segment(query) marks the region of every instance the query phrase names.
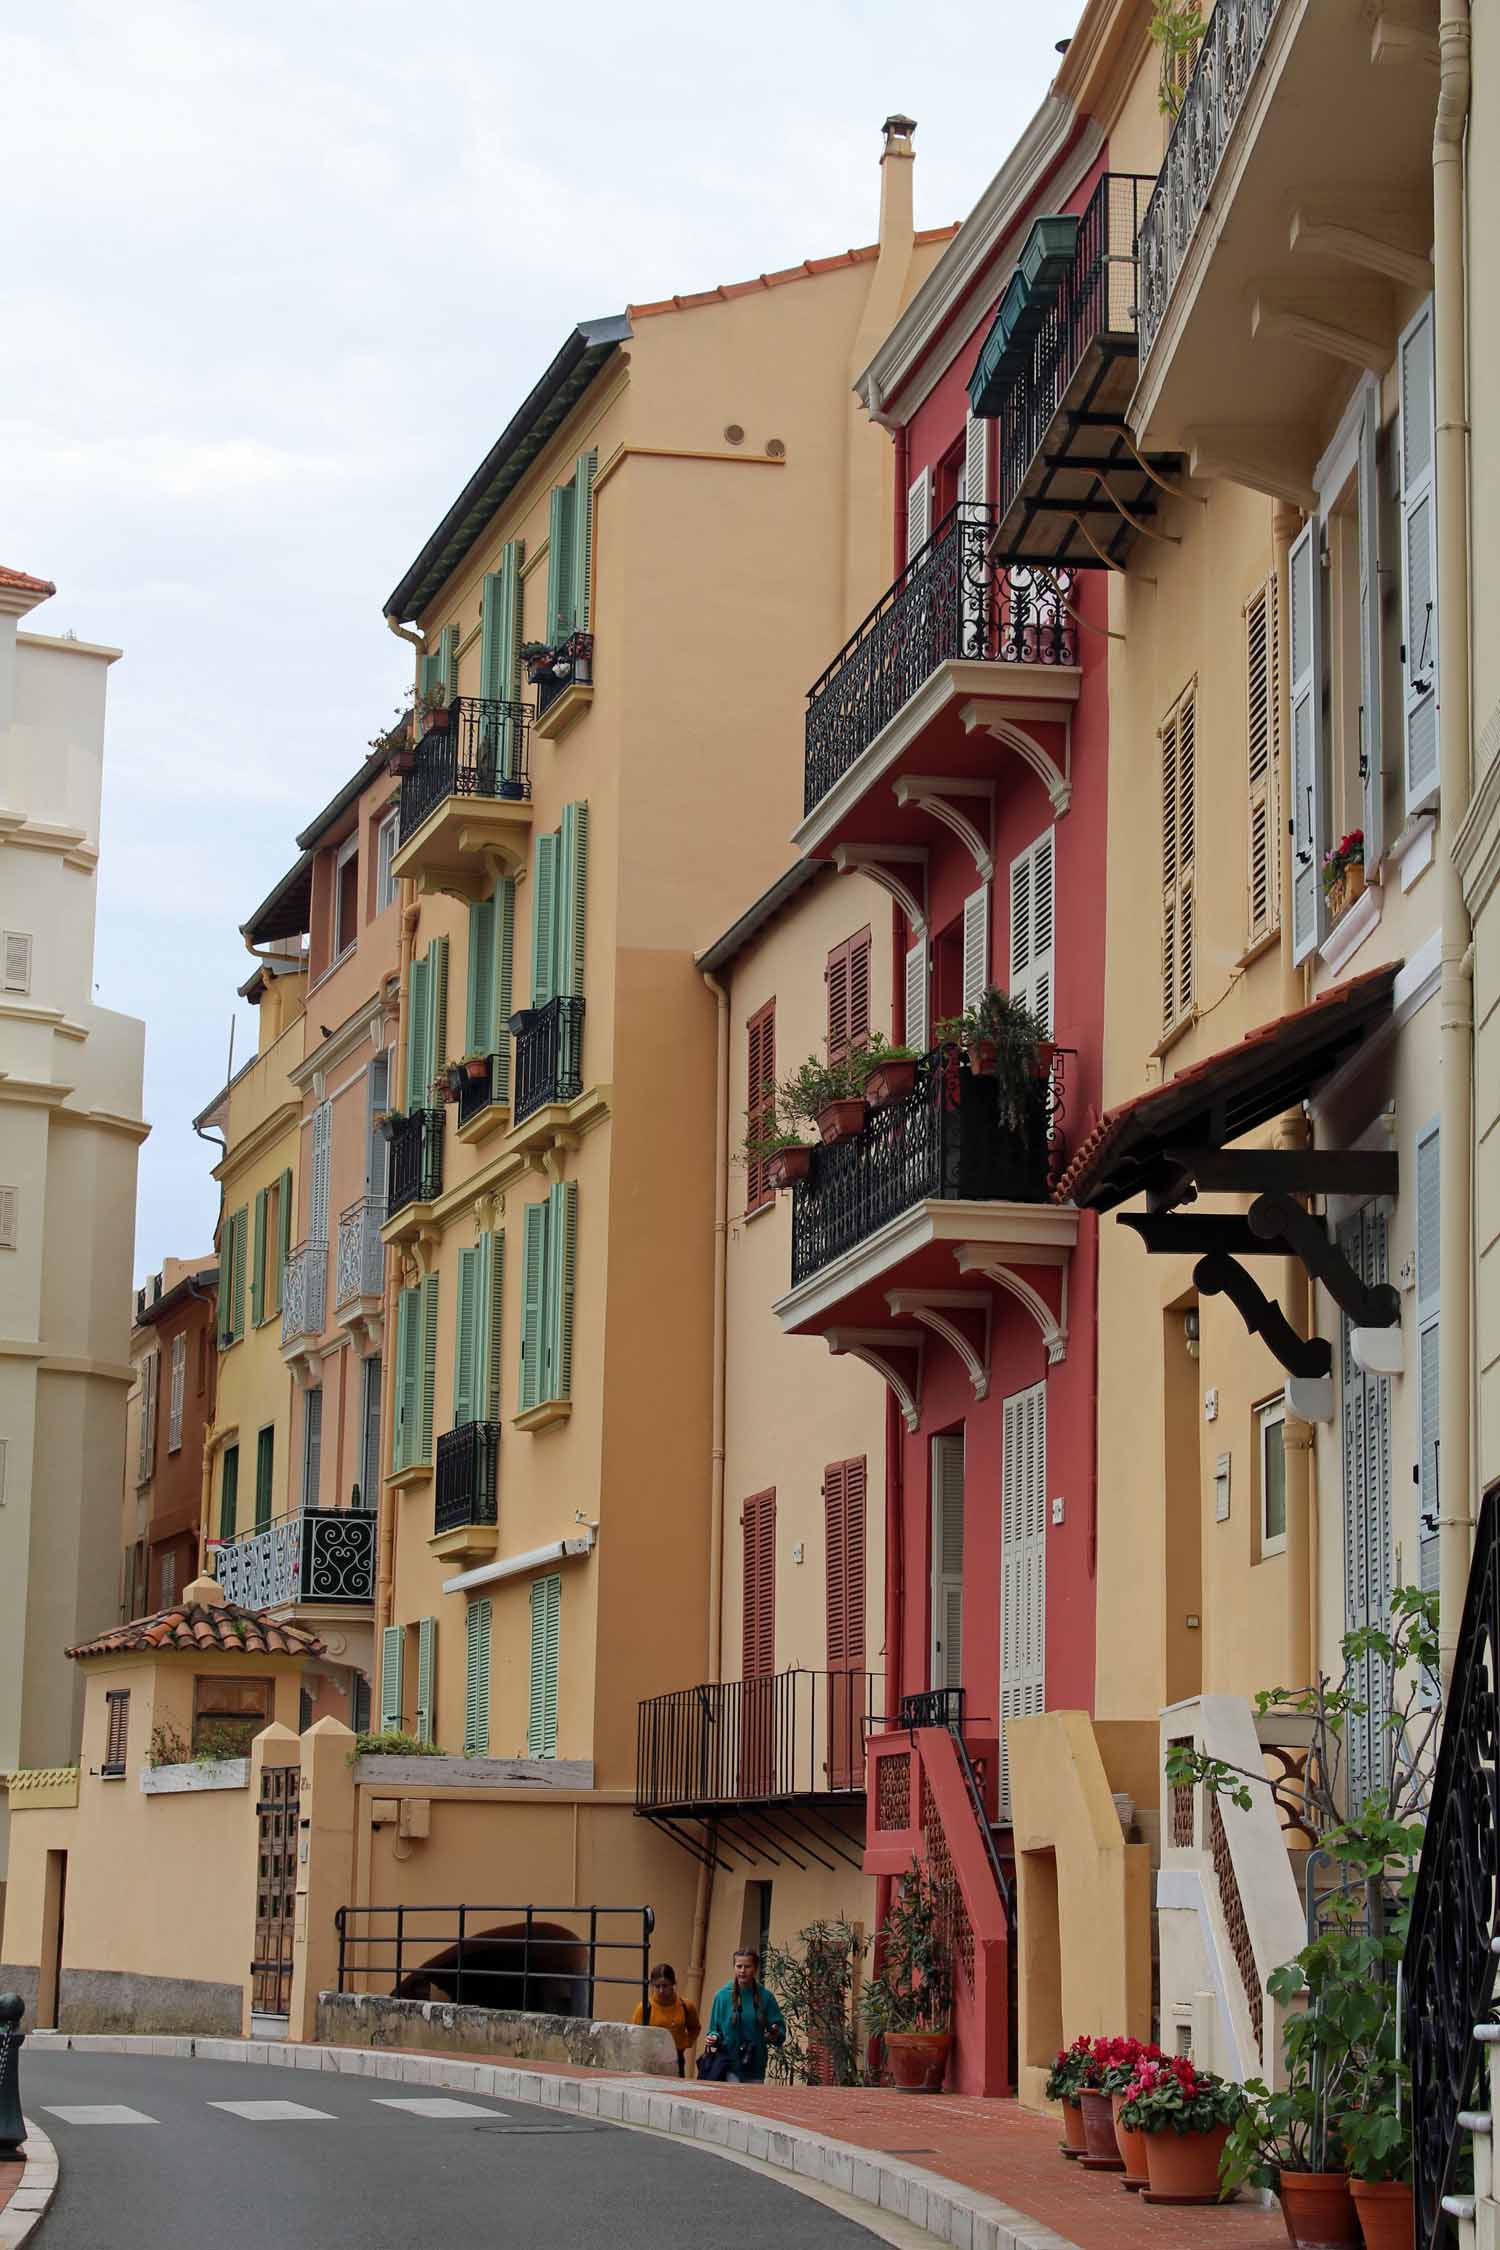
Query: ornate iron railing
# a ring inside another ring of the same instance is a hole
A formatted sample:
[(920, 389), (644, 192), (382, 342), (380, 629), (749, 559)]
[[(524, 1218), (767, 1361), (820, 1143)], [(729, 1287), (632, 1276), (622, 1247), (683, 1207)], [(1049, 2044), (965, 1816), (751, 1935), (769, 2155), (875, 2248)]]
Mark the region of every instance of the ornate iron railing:
[(805, 732), (804, 811), (809, 814), (942, 662), (957, 658), (1004, 664), (1071, 665), (1077, 661), (1075, 629), (1066, 610), (1067, 573), (1048, 578), (1028, 570), (996, 572), (985, 559), (996, 521), (994, 508), (975, 503), (952, 508), (808, 692)]
[(1404, 1962), (1404, 2040), (1411, 2065), (1417, 2250), (1436, 2250), (1454, 2231), (1441, 2205), (1453, 2189), (1457, 2164), (1467, 2140), (1460, 2116), (1476, 2105), (1484, 2053), (1475, 2031), (1492, 2013), (1497, 1965), (1497, 1881), (1500, 1877), (1500, 1484), (1484, 1494), (1417, 1881)]
[(499, 1068), (502, 1058), (494, 1053), (485, 1058), (482, 1076), (471, 1076), (466, 1069), (459, 1091), (458, 1108), (459, 1121), (461, 1125), (497, 1101), (504, 1099), (504, 1094), (498, 1090)]
[(391, 1121), (388, 1176), (387, 1217), (391, 1217), (411, 1203), (432, 1201), (442, 1190), (443, 1169), (444, 1111), (423, 1107)]
[(582, 1092), (581, 1052), (585, 1001), (582, 997), (559, 995), (539, 1009), (524, 1011), (515, 1038), (514, 1073), (514, 1119), (518, 1123), (548, 1103), (568, 1103)]
[(384, 1248), (379, 1231), (386, 1215), (385, 1197), (370, 1195), (361, 1198), (340, 1214), (336, 1258), (336, 1310), (362, 1299), (382, 1295), (384, 1283)]
[(863, 1794), (865, 1786), (865, 1732), (874, 1712), (878, 1676), (864, 1671), (818, 1672), (790, 1669), (773, 1675), (697, 1685), (643, 1701), (638, 1708), (636, 1811), (644, 1813), (682, 1811), (754, 1801)]
[(1102, 176), (1080, 220), (1074, 259), (1032, 344), (1026, 364), (1012, 378), (1000, 415), (999, 518), (1007, 516), (1051, 434), (1061, 401), (1086, 351), (1099, 337), (1134, 337), (1137, 325), (1137, 240), (1153, 179), (1148, 176), (1114, 173)]
[(299, 1601), (349, 1605), (370, 1603), (374, 1597), (377, 1516), (370, 1510), (305, 1510), (283, 1515), (252, 1534), (217, 1546), (213, 1552), (213, 1574), (229, 1600), (257, 1610)]
[(922, 1061), (911, 1095), (868, 1114), (863, 1130), (848, 1140), (814, 1150), (808, 1177), (793, 1188), (792, 1285), (797, 1286), (915, 1204), (931, 1199), (972, 1199), (1044, 1202), (1048, 1196), (1050, 1083), (1038, 1078), (1033, 1113), (1020, 1132), (1000, 1118), (995, 1081), (972, 1074), (966, 1060), (955, 1050), (936, 1050)]
[(530, 707), (522, 702), (459, 696), (447, 708), (445, 724), (424, 734), (414, 749), (412, 770), (401, 777), (399, 837), (404, 843), (441, 802), (452, 795), (526, 799), (530, 797), (529, 750)]
[(1143, 366), (1154, 346), (1177, 278), (1210, 195), (1222, 156), (1240, 115), (1282, 0), (1216, 0), (1169, 140), (1162, 171), (1140, 227), (1139, 346)]
[(541, 670), (533, 681), (536, 693), (536, 717), (541, 719), (556, 701), (574, 684), (592, 685), (593, 638), (588, 634), (576, 634), (556, 649), (554, 660)]
[(282, 1279), (281, 1338), (283, 1345), (305, 1336), (316, 1336), (322, 1333), (325, 1316), (328, 1244), (308, 1241), (299, 1245), (291, 1251), (285, 1263)]
[(473, 1525), (494, 1525), (497, 1521), (498, 1458), (501, 1432), (499, 1423), (474, 1421), (439, 1435), (437, 1442), (434, 1513), (434, 1536)]

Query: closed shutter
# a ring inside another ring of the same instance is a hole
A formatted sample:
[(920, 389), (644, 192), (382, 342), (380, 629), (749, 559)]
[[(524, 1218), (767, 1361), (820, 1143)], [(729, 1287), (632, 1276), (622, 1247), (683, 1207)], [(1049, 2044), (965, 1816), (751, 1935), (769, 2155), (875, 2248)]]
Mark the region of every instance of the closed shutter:
[(555, 991), (579, 997), (584, 991), (586, 898), (588, 863), (588, 807), (586, 801), (564, 805), (559, 836), (555, 960)]
[(1010, 1817), (1008, 1756), (1004, 1730), (1006, 1719), (1035, 1715), (1045, 1709), (1045, 1648), (1047, 1503), (1046, 1498), (1046, 1386), (1039, 1383), (1004, 1400), (1002, 1426), (1000, 1754), (998, 1776), (1000, 1817)]
[(481, 634), (481, 696), (504, 701), (517, 700), (521, 610), (521, 564), (524, 558), (524, 542), (511, 540), (501, 551), (499, 570), (485, 577), (482, 605)]
[(522, 1323), (519, 1380), (519, 1410), (524, 1413), (542, 1403), (544, 1396), (544, 1376), (549, 1202), (539, 1200), (525, 1206), (523, 1225)]
[[(1389, 1630), (1392, 1575), (1389, 1382), (1364, 1370), (1354, 1360), (1351, 1344), (1352, 1323), (1341, 1315), (1341, 1432), (1343, 1461), (1345, 1629)], [(1351, 1713), (1348, 1723), (1348, 1785), (1351, 1810), (1362, 1807), (1367, 1797), (1386, 1787), (1390, 1742), (1386, 1724), (1385, 1673), (1379, 1658), (1366, 1654), (1349, 1667), (1350, 1684), (1364, 1712)], [(1387, 1281), (1386, 1221), (1377, 1209), (1367, 1206), (1338, 1229), (1339, 1243), (1359, 1279), (1370, 1286)]]
[(330, 1189), (332, 1103), (326, 1099), (315, 1108), (312, 1121), (311, 1172), (307, 1241), (312, 1248), (327, 1247)]
[(924, 932), (908, 950), (905, 959), (904, 986), (904, 1042), (920, 1053), (926, 1052), (929, 1041), (929, 1018), (928, 1011), (929, 989), (927, 940)]
[(375, 910), (377, 914), (384, 911), (395, 899), (395, 880), (390, 869), (397, 843), (399, 819), (393, 814), (382, 820), (378, 826), (376, 839), (377, 859)]
[(828, 1021), (827, 1036), (828, 1061), (835, 1062), (868, 1043), (870, 1028), (870, 967), (871, 933), (868, 927), (829, 951), (825, 970)]
[(313, 1388), (304, 1393), (304, 1448), (302, 1494), (303, 1508), (316, 1509), (319, 1502), (321, 1466), (321, 1431), (323, 1396), (321, 1388)]
[(184, 1333), (172, 1338), (171, 1355), (168, 1451), (173, 1452), (181, 1449), (183, 1420), (187, 1339)]
[(532, 972), (531, 1005), (536, 1010), (550, 1002), (558, 989), (556, 979), (559, 835), (551, 832), (536, 838), (533, 869)]
[(961, 1688), (963, 1679), (964, 1456), (963, 1433), (945, 1433), (934, 1438), (931, 1445), (933, 1588), (933, 1659), (931, 1685), (934, 1689)]
[(1366, 863), (1373, 871), (1384, 853), (1384, 803), (1382, 689), (1382, 619), (1379, 570), (1379, 489), (1377, 471), (1377, 444), (1379, 425), (1379, 388), (1372, 377), (1365, 382), (1358, 459), (1360, 672), (1359, 756), (1363, 787), (1363, 822)]
[(987, 592), (992, 570), (985, 553), (989, 534), (988, 501), (988, 422), (968, 411), (966, 416), (965, 449), (961, 496), (965, 508), (959, 541), (963, 620), (962, 655), (976, 661), (989, 655)]
[(931, 535), (932, 479), (930, 469), (924, 468), (910, 486), (907, 499), (906, 528), (906, 561), (909, 566)]
[(3, 934), (3, 987), (6, 992), (28, 994), (31, 987), (33, 941), (30, 933), (6, 930)]
[(459, 629), (457, 623), (450, 623), (442, 629), (438, 653), (439, 675), (443, 697), (450, 701), (458, 693), (458, 653)]
[(503, 700), (506, 693), (500, 683), (502, 675), (500, 642), (504, 612), (501, 571), (486, 573), (482, 582), (481, 611), (480, 696), (487, 700)]
[(465, 1006), (465, 1052), (491, 1053), (495, 1036), (495, 993), (497, 898), (471, 903), (468, 909), (468, 963)]
[(549, 1192), (547, 1303), (547, 1342), (544, 1399), (570, 1400), (572, 1384), (574, 1300), (575, 1295), (577, 1186), (575, 1182), (560, 1182)]
[(479, 1418), (476, 1407), (478, 1384), (478, 1328), (481, 1252), (475, 1247), (459, 1249), (457, 1265), (457, 1296), (454, 1359), (453, 1426), (459, 1428)]
[(419, 1741), (431, 1745), (435, 1740), (436, 1647), (437, 1619), (428, 1615), (418, 1620), (416, 1706), (415, 1711), (415, 1732)]
[(970, 408), (966, 416), (963, 501), (971, 508), (984, 506), (988, 501), (988, 434), (991, 424), (983, 418), (975, 415)]
[(401, 1289), (397, 1301), (396, 1363), (393, 1390), (393, 1468), (397, 1473), (415, 1464), (419, 1457), (422, 1358), (421, 1295), (417, 1288)]
[(250, 1266), (250, 1314), (252, 1325), (259, 1327), (265, 1317), (266, 1311), (264, 1282), (265, 1272), (268, 1189), (262, 1188), (255, 1194), (252, 1247)]
[(989, 942), (991, 887), (987, 881), (964, 899), (962, 920), (962, 1006), (966, 1010), (977, 1006), (989, 984)]
[(574, 565), (574, 490), (570, 485), (553, 488), (549, 496), (549, 529), (547, 631), (549, 642), (555, 647), (564, 642), (573, 629), (574, 594), (572, 577)]
[(380, 1732), (385, 1733), (401, 1730), (405, 1631), (401, 1625), (390, 1625), (382, 1630), (379, 1687)]
[(1281, 854), (1279, 810), (1279, 633), (1277, 581), (1274, 572), (1251, 598), (1245, 609), (1247, 705), (1247, 940), (1253, 945), (1279, 927)]
[(1034, 1010), (1049, 1036), (1052, 1032), (1055, 971), (1055, 830), (1048, 828), (1012, 862), (1010, 872), (1009, 995)]
[(1433, 801), (1439, 781), (1438, 640), (1433, 328), (1432, 303), (1429, 299), (1404, 331), (1399, 342), (1403, 619), (1403, 681), (1406, 809), (1410, 813)]
[(865, 1658), (866, 1489), (867, 1463), (861, 1459), (831, 1464), (825, 1469), (823, 1487), (825, 1522), (827, 1667), (831, 1671), (863, 1669)]
[(1320, 936), (1320, 839), (1324, 830), (1321, 815), (1321, 607), (1318, 577), (1317, 519), (1312, 520), (1293, 543), (1289, 552), (1291, 778), (1292, 782), (1292, 932), (1294, 961), (1301, 961), (1316, 947)]
[(249, 1217), (247, 1208), (243, 1207), (233, 1216), (231, 1232), (232, 1238), (232, 1312), (233, 1334), (236, 1339), (243, 1337), (245, 1330), (246, 1273), (248, 1256)]
[(493, 1422), (498, 1421), (500, 1409), (503, 1327), (504, 1235), (498, 1231), (481, 1238), (482, 1375), (478, 1386), (476, 1404), (481, 1418)]
[(380, 1475), (380, 1418), (382, 1375), (382, 1358), (373, 1354), (362, 1361), (362, 1394), (359, 1504), (367, 1511), (376, 1509)]
[(225, 1446), (222, 1457), (219, 1526), (219, 1538), (221, 1542), (233, 1542), (237, 1531), (239, 1452), (238, 1443)]
[(433, 938), (428, 950), (430, 974), (429, 1003), (430, 1016), (426, 1076), (428, 1084), (436, 1078), (447, 1055), (447, 1019), (449, 944), (447, 937)]
[(574, 628), (586, 632), (590, 626), (593, 507), (592, 487), (597, 463), (597, 453), (590, 451), (579, 456), (575, 470), (572, 521), (573, 556), (571, 569)]
[(1194, 872), (1196, 793), (1195, 749), (1196, 735), (1195, 685), (1180, 698), (1161, 727), (1163, 931), (1162, 956), (1162, 1029), (1168, 1033), (1191, 1014), (1195, 993), (1195, 927)]
[(290, 1169), (285, 1169), (280, 1175), (278, 1185), (278, 1219), (274, 1276), (275, 1310), (280, 1310), (285, 1265), (289, 1257), (292, 1243), (293, 1197), (293, 1177)]
[(769, 1489), (745, 1500), (742, 1511), (742, 1676), (746, 1678), (769, 1678), (775, 1670), (775, 1528), (776, 1494)]
[(274, 1482), (274, 1427), (266, 1427), (259, 1430), (257, 1443), (255, 1510), (255, 1527), (257, 1531), (265, 1529), (270, 1522), (273, 1510)]
[(511, 1044), (507, 1026), (513, 1010), (513, 985), (516, 907), (516, 884), (513, 878), (502, 878), (497, 885), (494, 897), (495, 923), (494, 1011), (490, 1039), (492, 1058), (491, 1091), (495, 1103), (508, 1103), (511, 1089)]
[(159, 1351), (154, 1350), (145, 1356), (141, 1364), (141, 1410), (139, 1426), (137, 1482), (144, 1483), (152, 1476), (154, 1461), (156, 1413), (160, 1358)]
[(531, 1589), (531, 1646), (528, 1751), (533, 1759), (556, 1757), (559, 1636), (561, 1579), (555, 1575), (534, 1582)]
[(1416, 1198), (1416, 1277), (1419, 1389), (1418, 1408), (1419, 1582), (1423, 1591), (1438, 1591), (1439, 1582), (1437, 1521), (1440, 1507), (1439, 1398), (1440, 1221), (1439, 1163), (1440, 1133), (1436, 1119), (1418, 1136)]
[(485, 1755), (489, 1751), (491, 1600), (487, 1598), (471, 1602), (466, 1617), (466, 1682), (464, 1750), (467, 1755)]
[(0, 1248), (13, 1249), (18, 1248), (19, 1232), (19, 1189), (10, 1185), (0, 1186)]
[(420, 1284), (421, 1304), (422, 1365), (420, 1423), (420, 1451), (417, 1457), (423, 1464), (430, 1464), (433, 1458), (438, 1311), (438, 1276), (429, 1274)]
[(430, 1098), (430, 1078), (431, 1020), (430, 1001), (431, 979), (429, 957), (412, 958), (409, 969), (407, 1025), (406, 1106), (410, 1112), (427, 1106)]
[[(749, 1140), (775, 1125), (775, 1000), (763, 1004), (747, 1024), (747, 1120)], [(751, 1156), (747, 1158), (747, 1212), (756, 1210), (773, 1197), (766, 1158)]]

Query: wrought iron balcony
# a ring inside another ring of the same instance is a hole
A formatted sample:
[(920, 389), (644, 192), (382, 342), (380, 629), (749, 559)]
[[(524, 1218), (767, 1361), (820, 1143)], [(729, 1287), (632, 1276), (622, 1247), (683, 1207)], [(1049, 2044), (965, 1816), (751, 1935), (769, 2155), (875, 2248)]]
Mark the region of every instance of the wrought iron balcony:
[(466, 1068), (457, 1103), (460, 1127), (497, 1102), (503, 1102), (506, 1096), (501, 1084), (503, 1057), (497, 1053), (484, 1058), (483, 1074), (477, 1077), (470, 1075)]
[(1142, 364), (1154, 348), (1178, 276), (1208, 203), (1223, 153), (1240, 113), (1283, 0), (1217, 0), (1209, 19), (1169, 142), (1162, 171), (1139, 228), (1139, 339)]
[(636, 1811), (645, 1814), (690, 1814), (760, 1802), (797, 1802), (822, 1797), (859, 1797), (865, 1788), (865, 1732), (876, 1709), (877, 1675), (863, 1671), (817, 1672), (794, 1669), (763, 1677), (697, 1685), (643, 1701), (638, 1708)]
[(593, 635), (579, 631), (557, 647), (552, 661), (538, 667), (531, 676), (536, 692), (536, 715), (539, 731), (549, 735), (557, 725), (555, 717), (551, 727), (542, 724), (566, 696), (574, 689), (592, 689)]
[(336, 1310), (341, 1310), (361, 1300), (382, 1296), (384, 1284), (384, 1248), (379, 1231), (386, 1215), (385, 1197), (366, 1195), (340, 1214), (336, 1262)]
[(302, 1338), (321, 1336), (325, 1318), (327, 1261), (327, 1243), (309, 1241), (294, 1247), (286, 1261), (282, 1279), (281, 1340), (283, 1347)]
[(373, 1511), (303, 1509), (280, 1516), (255, 1533), (215, 1546), (211, 1571), (228, 1599), (251, 1609), (265, 1609), (303, 1601), (351, 1606), (373, 1602), (376, 1553), (376, 1516)]
[(1051, 1136), (1059, 1109), (1055, 1057), (1052, 1077), (1037, 1079), (1033, 1111), (1020, 1132), (1000, 1117), (995, 1081), (974, 1075), (956, 1049), (933, 1051), (920, 1066), (912, 1093), (871, 1113), (857, 1136), (813, 1151), (809, 1176), (793, 1188), (792, 1287), (796, 1287), (909, 1209), (928, 1200), (990, 1200), (1039, 1204), (1048, 1201)]
[(996, 572), (987, 559), (996, 519), (993, 507), (962, 503), (949, 512), (809, 691), (805, 728), (804, 814), (812, 811), (941, 664), (956, 659), (1002, 665), (1071, 666), (1077, 662), (1076, 633), (1067, 611), (1068, 578), (1045, 579), (1026, 568)]
[(582, 1091), (581, 1053), (585, 1002), (582, 997), (559, 995), (539, 1009), (523, 1011), (510, 1020), (515, 1034), (513, 1118), (517, 1125), (544, 1105), (574, 1101)]
[(497, 1522), (497, 1474), (501, 1431), (499, 1423), (475, 1421), (438, 1435), (434, 1511), (434, 1537), (474, 1526), (494, 1526)]
[(390, 1121), (387, 1208), (387, 1220), (412, 1203), (429, 1203), (441, 1193), (443, 1178), (444, 1112), (440, 1109), (422, 1108)]
[(444, 727), (426, 732), (409, 755), (414, 762), (401, 781), (399, 835), (404, 845), (443, 800), (453, 796), (520, 801), (530, 800), (529, 745), (530, 707), (525, 703), (461, 696), (449, 704)]

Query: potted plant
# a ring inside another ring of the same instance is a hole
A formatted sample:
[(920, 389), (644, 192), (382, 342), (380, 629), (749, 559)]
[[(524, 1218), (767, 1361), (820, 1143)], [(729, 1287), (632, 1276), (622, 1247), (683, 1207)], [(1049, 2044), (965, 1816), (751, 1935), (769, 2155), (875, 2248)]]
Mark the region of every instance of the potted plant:
[(1092, 2054), (1093, 2040), (1086, 2034), (1080, 2034), (1068, 2047), (1059, 2051), (1045, 2085), (1046, 2098), (1060, 2103), (1063, 2115), (1064, 2140), (1060, 2145), (1061, 2153), (1072, 2161), (1086, 2154), (1087, 2145), (1079, 2096)]
[(1414, 2227), (1412, 2184), (1413, 2155), (1409, 2066), (1392, 2054), (1370, 2059), (1353, 2085), (1351, 2104), (1339, 2119), (1340, 2133), (1351, 2169), (1350, 2188), (1366, 2250), (1412, 2250)]
[(1043, 1021), (1028, 1004), (989, 986), (974, 1007), (968, 1043), (971, 1072), (995, 1077), (1001, 1118), (1028, 1145), (1036, 1131), (1045, 1129), (1045, 1085), (1056, 1049)]
[(487, 1051), (476, 1048), (466, 1051), (463, 1060), (463, 1072), (469, 1081), (476, 1082), (483, 1080), (488, 1074), (490, 1067), (490, 1057)]
[(407, 701), (397, 709), (389, 726), (370, 739), (369, 748), (385, 755), (389, 770), (399, 775), (414, 770), (415, 752), (412, 734), (413, 711), (410, 690)]
[(885, 1107), (910, 1095), (915, 1086), (917, 1066), (921, 1059), (918, 1050), (905, 1045), (887, 1043), (879, 1033), (873, 1035), (861, 1052), (863, 1099), (871, 1109)]
[(1217, 2203), (1220, 2199), (1220, 2162), (1230, 2135), (1245, 2107), (1245, 2091), (1211, 2072), (1199, 2072), (1186, 2055), (1141, 2060), (1120, 2108), (1123, 2129), (1144, 2136), (1150, 2200), (1178, 2204)]
[(591, 683), (591, 673), (593, 637), (590, 632), (576, 631), (569, 636), (565, 646), (564, 653), (571, 663), (573, 680), (581, 685)]
[(803, 1122), (814, 1124), (823, 1143), (831, 1145), (856, 1134), (864, 1123), (865, 1109), (860, 1080), (847, 1060), (830, 1065), (810, 1056), (779, 1089), (778, 1102), (781, 1115), (790, 1123)]
[(950, 1900), (944, 1888), (913, 1858), (911, 1870), (897, 1879), (890, 1910), (877, 1935), (878, 1973), (866, 1983), (860, 2005), (869, 2032), (883, 2041), (893, 2085), (910, 2091), (941, 2092), (952, 2044), (951, 2021), (953, 1982)]
[(1120, 2122), (1125, 2101), (1142, 2063), (1162, 2061), (1162, 2051), (1156, 2044), (1127, 2036), (1094, 2041), (1094, 2056), (1103, 2071), (1098, 2090), (1109, 2099), (1114, 2139), (1125, 2170), (1121, 2185), (1134, 2193), (1149, 2185), (1144, 2137), (1136, 2130), (1125, 2126)]
[(1322, 876), (1330, 917), (1335, 920), (1362, 895), (1365, 885), (1365, 847), (1362, 829), (1355, 829), (1344, 836), (1323, 857)]
[(534, 686), (549, 673), (554, 661), (554, 651), (550, 643), (538, 641), (527, 641), (522, 644), (519, 653), (529, 681)]
[(439, 1106), (445, 1103), (457, 1103), (465, 1080), (465, 1071), (462, 1061), (450, 1061), (444, 1064), (432, 1083), (430, 1091), (433, 1104)]
[(1112, 2102), (1104, 2086), (1106, 2050), (1112, 2050), (1116, 2043), (1112, 2040), (1097, 2038), (1091, 2042), (1079, 2085), (1078, 2096), (1086, 2146), (1080, 2162), (1086, 2170), (1123, 2171), (1126, 2167), (1115, 2135)]

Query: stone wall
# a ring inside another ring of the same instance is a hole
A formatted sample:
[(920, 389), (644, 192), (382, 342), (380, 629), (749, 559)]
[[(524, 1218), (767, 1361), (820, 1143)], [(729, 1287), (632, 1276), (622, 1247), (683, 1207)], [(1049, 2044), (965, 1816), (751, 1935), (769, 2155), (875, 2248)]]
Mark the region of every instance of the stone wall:
[(554, 2015), (495, 2010), (443, 2001), (409, 2001), (373, 1995), (322, 1991), (317, 1998), (316, 2040), (323, 2044), (546, 2061), (665, 2077), (676, 2077), (676, 2049), (667, 2030)]

